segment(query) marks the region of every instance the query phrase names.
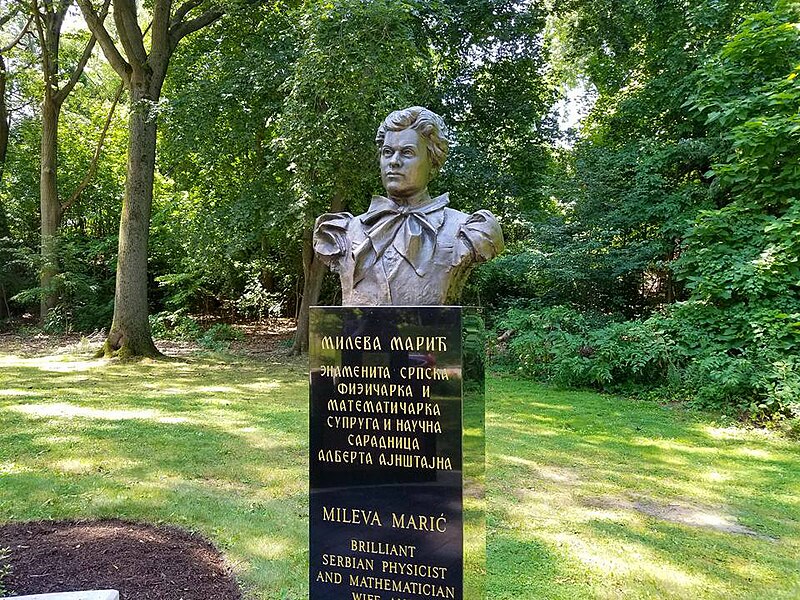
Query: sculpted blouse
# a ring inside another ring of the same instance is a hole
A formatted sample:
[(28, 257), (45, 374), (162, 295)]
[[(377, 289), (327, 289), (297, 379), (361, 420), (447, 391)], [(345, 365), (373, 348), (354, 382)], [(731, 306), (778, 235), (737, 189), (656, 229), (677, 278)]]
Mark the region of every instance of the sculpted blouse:
[(314, 249), (319, 258), (340, 276), (344, 305), (437, 305), (457, 302), (469, 271), (477, 264), (494, 258), (504, 247), (501, 229), (495, 217), (488, 210), (480, 210), (470, 215), (447, 207), (449, 197), (445, 194), (415, 207), (402, 206), (383, 196), (374, 197), (367, 212), (355, 217), (349, 213), (327, 213), (317, 219), (314, 232)]

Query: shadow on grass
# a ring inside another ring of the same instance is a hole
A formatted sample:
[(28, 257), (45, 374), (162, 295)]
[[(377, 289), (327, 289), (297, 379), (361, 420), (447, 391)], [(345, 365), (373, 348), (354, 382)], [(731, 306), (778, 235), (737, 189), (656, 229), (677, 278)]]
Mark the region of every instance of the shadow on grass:
[(270, 366), (247, 363), (231, 364), (214, 360), (115, 364), (84, 370), (85, 364), (75, 362), (75, 370), (34, 366), (26, 359), (22, 364), (4, 363), (0, 387), (0, 520), (18, 520), (115, 517), (178, 525), (201, 532), (224, 549), (252, 597), (298, 599), (307, 596), (307, 387), (304, 370), (289, 366)]
[[(522, 598), (535, 598), (539, 600), (583, 599), (591, 597), (590, 587), (581, 583), (578, 575), (582, 570), (580, 563), (570, 562), (567, 556), (556, 552), (548, 545), (534, 539), (521, 540), (515, 535), (499, 533), (490, 534), (490, 543), (487, 562), (488, 568), (488, 597), (494, 600), (518, 600)], [(570, 586), (565, 586), (565, 582), (571, 582)]]
[[(733, 428), (719, 430), (707, 415), (589, 393), (557, 392), (508, 378), (492, 381), (487, 424), (489, 489), (494, 492), (489, 506), (501, 527), (510, 527), (583, 566), (584, 582), (601, 581), (586, 598), (793, 598), (797, 591), (800, 542), (800, 454), (794, 445), (777, 437)], [(575, 586), (568, 580), (561, 587), (565, 594)], [(528, 567), (538, 569), (535, 560)]]

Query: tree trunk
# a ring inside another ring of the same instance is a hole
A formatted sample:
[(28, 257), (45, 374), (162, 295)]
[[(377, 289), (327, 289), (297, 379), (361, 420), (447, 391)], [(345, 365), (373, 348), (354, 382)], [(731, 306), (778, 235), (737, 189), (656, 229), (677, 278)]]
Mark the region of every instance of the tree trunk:
[[(6, 84), (7, 78), (5, 61), (2, 55), (0, 55), (0, 184), (2, 181), (7, 154), (10, 129), (6, 101)], [(8, 306), (4, 281), (0, 280), (0, 318), (5, 318), (9, 316)], [(7, 220), (4, 207), (0, 201), (0, 238), (5, 238), (9, 235)], [(4, 252), (0, 249), (0, 259), (5, 265), (7, 258)]]
[(57, 142), (60, 105), (55, 101), (50, 93), (46, 93), (42, 111), (42, 125), (40, 183), (41, 236), (41, 253), (42, 263), (40, 279), (40, 285), (43, 291), (40, 306), (40, 320), (45, 321), (50, 311), (57, 305), (59, 297), (57, 290), (53, 289), (53, 278), (58, 272), (57, 236), (61, 220), (61, 209), (58, 195), (57, 180)]
[(130, 117), (126, 186), (120, 225), (118, 262), (116, 277), (115, 304), (113, 322), (102, 353), (108, 356), (130, 357), (135, 356), (156, 357), (160, 355), (153, 342), (148, 318), (147, 277), (148, 241), (150, 217), (152, 203), (156, 148), (156, 118), (150, 111), (152, 100), (146, 91), (148, 86), (132, 84), (130, 93), (132, 110)]
[(318, 303), (325, 272), (325, 265), (316, 258), (313, 249), (312, 233), (310, 229), (304, 237), (303, 246), (304, 281), (301, 304), (298, 317), (296, 335), (290, 353), (299, 354), (307, 352), (309, 345), (309, 308)]
[[(309, 347), (309, 308), (318, 303), (326, 268), (324, 264), (316, 258), (313, 248), (313, 229), (309, 228), (304, 233), (302, 252), (304, 275), (304, 280), (302, 296), (297, 322), (297, 328), (295, 338), (290, 353), (299, 354), (307, 352)], [(331, 201), (329, 212), (340, 212), (343, 207), (343, 200), (341, 194), (336, 193)]]
[(7, 154), (10, 130), (10, 125), (6, 101), (6, 94), (7, 76), (5, 60), (0, 54), (0, 182), (2, 181)]

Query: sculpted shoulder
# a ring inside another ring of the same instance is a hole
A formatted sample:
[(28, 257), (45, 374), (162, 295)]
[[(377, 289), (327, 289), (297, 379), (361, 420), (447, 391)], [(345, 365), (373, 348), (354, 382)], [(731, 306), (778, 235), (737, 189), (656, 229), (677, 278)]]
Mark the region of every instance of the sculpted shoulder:
[(313, 235), (313, 247), (315, 252), (325, 264), (334, 269), (338, 263), (338, 259), (346, 253), (348, 246), (347, 230), (354, 217), (348, 211), (338, 213), (326, 213), (318, 217), (315, 223)]
[(497, 220), (489, 210), (480, 210), (468, 216), (460, 226), (459, 237), (467, 243), (471, 249), (475, 262), (484, 262), (492, 259), (499, 255), (504, 249), (504, 240), (501, 228)]

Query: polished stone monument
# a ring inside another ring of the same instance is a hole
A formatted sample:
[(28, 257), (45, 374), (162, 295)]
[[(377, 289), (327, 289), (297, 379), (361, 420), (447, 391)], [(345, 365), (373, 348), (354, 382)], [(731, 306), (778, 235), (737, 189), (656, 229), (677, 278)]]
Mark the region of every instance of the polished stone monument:
[(484, 598), (485, 564), (483, 342), (480, 317), (462, 307), (316, 307), (311, 311), (310, 512), (310, 599), (353, 599)]
[(310, 600), (416, 600), (434, 598), (485, 599), (485, 469), (482, 319), (476, 311), (449, 304), (457, 301), (471, 268), (503, 251), (503, 237), (493, 214), (482, 210), (471, 215), (449, 208), (447, 193), (431, 199), (426, 186), (445, 161), (451, 138), (441, 118), (425, 108), (413, 107), (391, 113), (379, 128), (377, 138), (382, 179), (387, 195), (374, 197), (367, 213), (355, 217), (348, 213), (325, 214), (318, 218), (314, 233), (314, 251), (341, 279), (343, 307), (312, 307), (310, 315)]

